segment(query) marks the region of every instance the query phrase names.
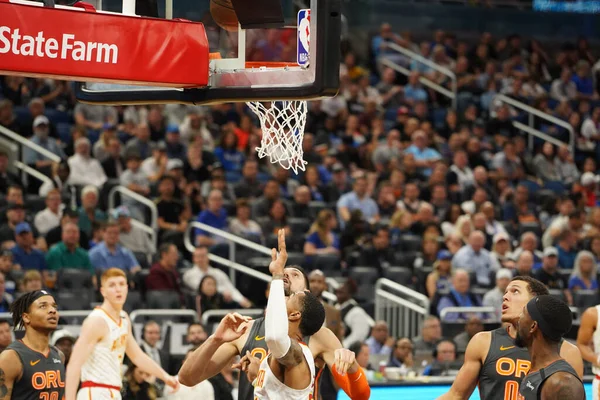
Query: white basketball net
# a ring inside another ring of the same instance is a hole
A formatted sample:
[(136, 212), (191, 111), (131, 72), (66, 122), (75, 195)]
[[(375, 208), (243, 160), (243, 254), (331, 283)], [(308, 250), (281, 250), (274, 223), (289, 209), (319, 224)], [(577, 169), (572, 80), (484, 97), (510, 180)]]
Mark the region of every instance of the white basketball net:
[(292, 169), (297, 175), (299, 170), (304, 171), (307, 162), (303, 160), (303, 150), (302, 145), (308, 107), (306, 101), (298, 100), (290, 100), (292, 101), (250, 102), (246, 103), (259, 118), (262, 130), (261, 147), (256, 148), (259, 158), (269, 157), (271, 163), (278, 163), (285, 169)]

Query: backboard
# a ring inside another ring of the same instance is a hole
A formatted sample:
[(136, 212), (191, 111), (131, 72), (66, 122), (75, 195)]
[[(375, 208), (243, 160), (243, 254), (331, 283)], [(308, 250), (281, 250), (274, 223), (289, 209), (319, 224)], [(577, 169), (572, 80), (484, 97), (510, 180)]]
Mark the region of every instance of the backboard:
[[(159, 0), (159, 14), (167, 18), (181, 18), (203, 22), (210, 47), (209, 75), (208, 86), (193, 88), (161, 87), (84, 82), (77, 84), (76, 94), (79, 101), (97, 104), (141, 104), (164, 103), (205, 104), (224, 102), (312, 99), (333, 96), (338, 92), (339, 80), (341, 21), (341, 0), (311, 0), (309, 9), (304, 9), (287, 0), (282, 2), (285, 20), (284, 26), (277, 28), (240, 29), (236, 32), (228, 32), (218, 27), (209, 13), (209, 0)], [(121, 0), (95, 0), (97, 8), (118, 12), (121, 5)], [(299, 29), (310, 33), (310, 41), (307, 35), (298, 35)]]

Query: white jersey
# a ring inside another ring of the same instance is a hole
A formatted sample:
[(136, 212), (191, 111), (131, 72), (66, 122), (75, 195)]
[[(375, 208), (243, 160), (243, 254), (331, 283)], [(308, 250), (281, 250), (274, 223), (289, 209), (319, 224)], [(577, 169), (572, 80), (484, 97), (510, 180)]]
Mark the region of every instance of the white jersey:
[(96, 383), (118, 387), (122, 387), (122, 376), (121, 371), (127, 340), (129, 333), (129, 322), (126, 311), (121, 311), (120, 320), (116, 321), (101, 308), (97, 306), (88, 317), (99, 317), (103, 319), (108, 326), (108, 334), (100, 341), (95, 346), (92, 352), (83, 365), (81, 371), (81, 382), (90, 381)]
[[(595, 306), (598, 316), (598, 320), (592, 339), (594, 351), (596, 355), (596, 357), (600, 356), (600, 305), (596, 305), (598, 306)], [(594, 367), (593, 366), (592, 370), (595, 375), (600, 375), (600, 368)]]
[(305, 344), (299, 343), (309, 367), (311, 376), (310, 384), (304, 389), (299, 390), (290, 388), (280, 381), (273, 373), (270, 368), (268, 361), (270, 354), (263, 358), (260, 367), (258, 374), (254, 382), (254, 400), (277, 400), (281, 399), (292, 400), (306, 400), (311, 399), (315, 380), (315, 368), (314, 359), (310, 350)]

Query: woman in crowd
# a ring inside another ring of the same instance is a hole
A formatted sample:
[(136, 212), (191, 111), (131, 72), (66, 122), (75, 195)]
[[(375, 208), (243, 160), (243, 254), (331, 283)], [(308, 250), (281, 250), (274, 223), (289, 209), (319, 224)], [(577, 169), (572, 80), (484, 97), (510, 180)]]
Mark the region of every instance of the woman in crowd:
[(156, 387), (151, 383), (151, 376), (132, 363), (129, 367), (124, 377), (124, 382), (122, 390), (123, 396), (123, 400), (156, 400), (158, 397)]
[(573, 291), (576, 291), (581, 289), (586, 290), (598, 290), (597, 267), (596, 259), (591, 251), (580, 251), (575, 260), (573, 271), (569, 280), (568, 288)]
[(427, 276), (426, 285), (427, 294), (430, 299), (433, 299), (437, 291), (445, 291), (449, 290), (451, 286), (452, 270), (451, 259), (452, 261), (452, 254), (446, 250), (441, 250), (438, 255), (438, 260), (434, 263), (432, 272)]
[(198, 289), (198, 293), (196, 296), (196, 309), (199, 319), (205, 311), (225, 308), (225, 301), (222, 294), (217, 291), (217, 283), (215, 278), (210, 275), (205, 275), (200, 282)]
[(241, 171), (245, 158), (243, 153), (238, 150), (238, 141), (237, 137), (233, 131), (227, 130), (223, 135), (220, 145), (214, 150), (214, 154), (219, 162), (220, 162), (227, 173), (238, 173)]
[(340, 254), (340, 242), (338, 237), (333, 231), (337, 226), (337, 220), (333, 211), (325, 209), (320, 211), (316, 220), (312, 225), (308, 233), (304, 246), (304, 253), (307, 257), (307, 262), (311, 262), (315, 255), (326, 254)]
[(415, 259), (414, 264), (414, 269), (420, 269), (426, 267), (430, 267), (434, 266), (438, 258), (438, 253), (440, 249), (440, 245), (437, 239), (439, 237), (435, 235), (424, 235), (422, 243), (422, 253)]
[(286, 208), (284, 204), (281, 200), (277, 200), (273, 202), (269, 211), (269, 216), (263, 219), (262, 226), (262, 230), (265, 237), (267, 237), (272, 234), (276, 234), (279, 229), (286, 229), (286, 236), (291, 235), (291, 230), (288, 224), (287, 217), (287, 213)]
[(238, 199), (236, 203), (236, 217), (232, 219), (229, 225), (229, 231), (234, 234), (260, 243), (263, 241), (263, 234), (260, 225), (255, 221), (250, 219), (251, 213), (250, 204), (247, 199)]

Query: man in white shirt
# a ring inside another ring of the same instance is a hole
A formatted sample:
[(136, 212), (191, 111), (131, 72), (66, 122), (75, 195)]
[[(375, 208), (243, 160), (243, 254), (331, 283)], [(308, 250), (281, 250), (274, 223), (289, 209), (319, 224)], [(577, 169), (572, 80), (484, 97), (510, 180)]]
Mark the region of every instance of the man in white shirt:
[[(126, 164), (127, 168), (120, 177), (120, 181), (121, 185), (146, 198), (150, 193), (150, 183), (146, 175), (140, 170), (141, 161), (140, 154), (134, 150), (130, 150), (126, 157)], [(128, 196), (125, 196), (122, 201), (123, 204), (127, 205), (132, 216), (137, 220), (144, 221), (145, 219), (144, 215), (146, 208), (142, 203)]]
[(150, 258), (156, 251), (156, 246), (148, 234), (138, 227), (131, 223), (131, 215), (127, 206), (121, 206), (111, 211), (111, 217), (119, 222), (120, 231), (119, 238), (119, 244), (135, 253), (144, 253)]
[(58, 226), (62, 217), (61, 196), (59, 189), (53, 189), (48, 194), (46, 198), (46, 208), (35, 215), (34, 222), (35, 227), (41, 235), (45, 235), (50, 230)]
[(559, 101), (566, 101), (575, 100), (577, 97), (577, 87), (575, 83), (571, 79), (572, 75), (572, 71), (567, 68), (562, 70), (560, 78), (556, 79), (552, 82), (550, 93), (551, 97)]
[(226, 301), (234, 301), (244, 308), (249, 308), (251, 305), (250, 301), (243, 296), (234, 286), (227, 275), (222, 271), (209, 265), (208, 250), (206, 247), (197, 247), (194, 252), (193, 257), (194, 267), (185, 272), (183, 276), (183, 281), (186, 286), (193, 291), (197, 291), (201, 280), (206, 275), (210, 275), (215, 278), (217, 285), (217, 289), (223, 296)]
[(155, 182), (159, 181), (166, 172), (166, 169), (168, 160), (166, 150), (166, 146), (164, 142), (160, 142), (153, 145), (153, 150), (152, 157), (145, 159), (142, 163), (140, 168), (150, 182)]
[(581, 134), (583, 138), (579, 144), (579, 148), (583, 150), (591, 150), (595, 149), (597, 141), (600, 141), (600, 107), (595, 107), (593, 110), (590, 118), (585, 119), (581, 127)]
[(106, 175), (99, 161), (90, 156), (90, 142), (87, 138), (83, 137), (76, 140), (75, 145), (75, 154), (67, 160), (71, 171), (69, 178), (69, 184), (86, 186), (90, 184), (100, 188), (107, 180)]

